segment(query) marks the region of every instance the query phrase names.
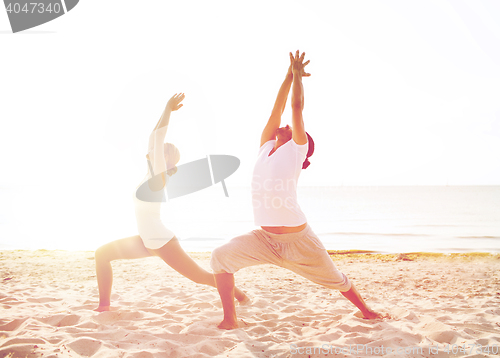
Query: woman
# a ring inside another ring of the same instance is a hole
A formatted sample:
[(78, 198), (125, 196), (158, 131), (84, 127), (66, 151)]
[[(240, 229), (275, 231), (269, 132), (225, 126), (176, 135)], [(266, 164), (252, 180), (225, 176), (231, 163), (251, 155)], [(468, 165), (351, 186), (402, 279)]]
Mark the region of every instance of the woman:
[[(158, 256), (179, 273), (195, 282), (216, 287), (213, 275), (202, 268), (191, 259), (180, 246), (177, 237), (161, 222), (160, 211), (162, 202), (165, 201), (164, 190), (170, 176), (174, 175), (176, 171), (176, 165), (180, 158), (179, 152), (173, 144), (167, 143), (163, 144), (169, 122), (171, 112), (176, 111), (183, 106), (182, 101), (186, 96), (182, 93), (175, 95), (169, 100), (161, 117), (150, 136), (147, 156), (148, 162), (148, 173), (134, 193), (134, 202), (139, 235), (129, 237), (111, 242), (97, 249), (95, 255), (97, 276), (99, 292), (99, 306), (95, 311), (101, 312), (110, 310), (110, 299), (112, 284), (112, 272), (111, 261), (119, 259), (134, 259), (152, 256)], [(246, 295), (237, 288), (234, 295), (241, 304), (248, 299)]]
[[(233, 329), (238, 327), (234, 303), (234, 273), (244, 267), (268, 263), (286, 268), (320, 285), (337, 290), (359, 308), (363, 317), (369, 319), (383, 318), (368, 307), (350, 280), (336, 268), (323, 245), (308, 224), (306, 218), (297, 201), (297, 182), (301, 171), (310, 165), (308, 158), (315, 148), (312, 140), (305, 131), (302, 113), (304, 105), (304, 95), (301, 77), (310, 75), (303, 70), (309, 61), (303, 63), (305, 53), (300, 56), (298, 50), (294, 56), (290, 53), (291, 63), (284, 81), (280, 89), (270, 118), (262, 133), (260, 147), (252, 178), (252, 201), (255, 225), (262, 228), (234, 238), (228, 243), (212, 251), (211, 264), (216, 280), (224, 311), (224, 318), (218, 327), (222, 329)], [(292, 126), (280, 127), (281, 119), (289, 92), (292, 85)]]

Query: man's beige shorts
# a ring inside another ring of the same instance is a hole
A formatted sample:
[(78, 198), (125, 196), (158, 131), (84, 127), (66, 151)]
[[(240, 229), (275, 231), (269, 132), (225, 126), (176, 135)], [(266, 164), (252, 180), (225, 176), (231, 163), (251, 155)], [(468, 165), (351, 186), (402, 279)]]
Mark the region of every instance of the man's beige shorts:
[(224, 273), (234, 273), (240, 269), (245, 267), (262, 264), (273, 264), (290, 270), (318, 284), (345, 292), (351, 288), (351, 283), (347, 277), (336, 268), (324, 246), (308, 224), (305, 229), (297, 233), (283, 234), (273, 234), (262, 229), (254, 230), (246, 234), (234, 238), (226, 244), (215, 249), (212, 253), (210, 265), (215, 274)]

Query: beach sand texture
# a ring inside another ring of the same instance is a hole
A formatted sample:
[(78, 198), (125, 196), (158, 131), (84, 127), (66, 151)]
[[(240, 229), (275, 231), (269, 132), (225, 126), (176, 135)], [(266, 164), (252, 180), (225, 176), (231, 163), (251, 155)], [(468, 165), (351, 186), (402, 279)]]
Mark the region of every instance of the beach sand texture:
[[(449, 344), (450, 349), (469, 344), (500, 347), (500, 256), (484, 254), (436, 255), (374, 255), (338, 254), (332, 256), (338, 268), (353, 280), (366, 301), (375, 309), (390, 312), (392, 319), (369, 321), (356, 317), (357, 309), (337, 292), (315, 284), (284, 269), (267, 265), (246, 268), (235, 275), (237, 285), (253, 299), (250, 305), (237, 307), (241, 328), (231, 331), (223, 331), (215, 328), (222, 318), (222, 309), (216, 289), (193, 283), (170, 268), (158, 258), (113, 261), (114, 277), (112, 303), (116, 311), (97, 313), (98, 294), (93, 252), (39, 251), (0, 251), (0, 357), (98, 357), (102, 358), (197, 357), (371, 357), (376, 356), (409, 357), (468, 357), (499, 356), (468, 347), (467, 352), (449, 353), (442, 350)], [(209, 253), (192, 253), (193, 258), (204, 268), (209, 269)], [(380, 354), (381, 346), (395, 350), (392, 354)], [(439, 354), (429, 352), (429, 345), (440, 348)], [(328, 352), (312, 348), (330, 345)], [(358, 344), (356, 354), (348, 348)], [(369, 353), (368, 347), (380, 350)], [(395, 352), (400, 347), (406, 351)]]

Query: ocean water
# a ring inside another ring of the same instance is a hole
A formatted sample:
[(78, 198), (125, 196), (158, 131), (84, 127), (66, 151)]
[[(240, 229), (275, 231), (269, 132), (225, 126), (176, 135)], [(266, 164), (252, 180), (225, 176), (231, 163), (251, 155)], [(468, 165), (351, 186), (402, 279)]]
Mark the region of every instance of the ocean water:
[[(299, 202), (313, 230), (320, 238), (328, 250), (362, 250), (387, 253), (404, 252), (500, 252), (500, 186), (411, 186), (389, 187), (298, 187)], [(57, 197), (44, 195), (38, 188), (0, 188), (0, 249), (45, 249), (94, 250), (106, 242), (137, 234), (132, 202), (119, 193), (114, 194), (95, 192), (61, 196)], [(164, 217), (167, 224), (181, 241), (181, 245), (187, 251), (210, 251), (233, 237), (254, 229), (249, 187), (228, 187), (229, 198), (225, 197), (221, 187), (215, 186), (208, 189), (166, 203)]]
[[(309, 224), (328, 250), (362, 250), (391, 253), (398, 252), (439, 252), (443, 253), (480, 251), (485, 252), (500, 252), (500, 186), (403, 186), (399, 187), (301, 187), (298, 192), (300, 205), (307, 217)], [(240, 207), (227, 207), (220, 213), (229, 219), (225, 230), (237, 234), (247, 232), (254, 228), (252, 220), (244, 220), (252, 215), (251, 208)], [(208, 251), (224, 241), (193, 236), (182, 243), (188, 251)], [(243, 200), (245, 195), (242, 191), (235, 194)], [(250, 203), (250, 194), (246, 199)]]

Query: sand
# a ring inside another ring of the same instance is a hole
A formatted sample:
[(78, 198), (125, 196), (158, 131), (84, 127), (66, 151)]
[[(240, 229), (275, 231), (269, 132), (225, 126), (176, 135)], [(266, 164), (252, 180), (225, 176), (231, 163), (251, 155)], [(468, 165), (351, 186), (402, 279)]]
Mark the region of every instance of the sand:
[[(331, 255), (339, 269), (351, 278), (367, 301), (374, 309), (389, 312), (393, 319), (369, 321), (356, 316), (357, 309), (336, 291), (316, 285), (286, 270), (268, 265), (246, 268), (235, 275), (236, 283), (253, 299), (250, 305), (237, 307), (241, 328), (231, 331), (220, 330), (215, 326), (222, 320), (222, 309), (216, 289), (193, 283), (175, 272), (158, 258), (113, 261), (114, 277), (112, 301), (117, 311), (97, 313), (98, 295), (93, 252), (39, 251), (0, 251), (0, 357), (120, 357), (127, 358), (172, 357), (369, 357), (377, 356), (404, 357), (498, 356), (494, 350), (500, 348), (500, 256), (483, 254), (443, 255), (381, 255), (337, 254)], [(193, 257), (205, 268), (209, 269), (209, 253), (193, 253)], [(445, 352), (447, 347), (457, 353)]]

